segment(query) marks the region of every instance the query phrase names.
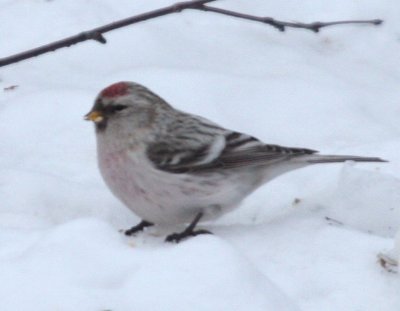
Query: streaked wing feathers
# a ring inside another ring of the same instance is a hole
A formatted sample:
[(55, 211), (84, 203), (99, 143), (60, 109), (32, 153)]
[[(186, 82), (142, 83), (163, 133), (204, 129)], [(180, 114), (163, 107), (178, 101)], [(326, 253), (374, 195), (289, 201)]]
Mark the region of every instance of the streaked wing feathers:
[[(227, 131), (224, 136), (218, 135), (208, 144), (203, 144), (194, 148), (183, 148), (184, 144), (170, 144), (163, 142), (156, 143), (148, 147), (147, 152), (148, 157), (158, 169), (173, 173), (200, 173), (218, 169), (230, 169), (248, 166), (253, 166), (266, 165), (292, 157), (308, 154), (312, 154), (317, 152), (313, 150), (300, 148), (293, 148), (264, 144), (254, 137), (236, 132)], [(220, 142), (221, 138), (223, 139), (223, 143)]]

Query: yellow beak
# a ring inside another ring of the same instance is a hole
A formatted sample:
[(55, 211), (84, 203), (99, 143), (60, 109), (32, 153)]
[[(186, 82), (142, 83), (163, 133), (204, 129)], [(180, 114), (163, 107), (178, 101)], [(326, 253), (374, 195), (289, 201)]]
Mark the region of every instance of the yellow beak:
[(97, 111), (95, 110), (90, 112), (86, 115), (84, 117), (85, 120), (92, 121), (96, 123), (101, 122), (104, 118), (104, 117), (100, 111)]

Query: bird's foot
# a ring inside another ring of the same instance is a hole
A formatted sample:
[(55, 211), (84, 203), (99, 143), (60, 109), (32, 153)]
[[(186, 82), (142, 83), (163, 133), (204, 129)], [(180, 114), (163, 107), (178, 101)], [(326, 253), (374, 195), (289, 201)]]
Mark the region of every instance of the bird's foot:
[(182, 240), (188, 237), (194, 236), (202, 234), (212, 234), (212, 233), (206, 230), (194, 230), (197, 224), (203, 216), (203, 212), (199, 212), (195, 217), (193, 220), (185, 230), (179, 233), (174, 233), (167, 236), (165, 240), (167, 242), (173, 242), (178, 243)]
[(124, 230), (123, 232), (126, 236), (130, 236), (142, 231), (147, 227), (153, 226), (154, 224), (144, 220), (138, 224), (127, 230)]
[(196, 236), (202, 234), (213, 234), (210, 231), (201, 229), (202, 230), (189, 230), (185, 229), (185, 230), (179, 233), (174, 233), (167, 236), (165, 240), (167, 242), (171, 242), (178, 243), (182, 241), (184, 239), (190, 237)]

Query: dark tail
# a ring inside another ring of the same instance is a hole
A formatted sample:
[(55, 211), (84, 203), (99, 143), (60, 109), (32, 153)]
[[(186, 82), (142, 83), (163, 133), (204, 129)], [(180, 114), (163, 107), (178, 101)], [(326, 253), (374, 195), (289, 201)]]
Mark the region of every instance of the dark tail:
[(307, 157), (309, 158), (304, 160), (309, 163), (311, 164), (326, 163), (335, 163), (348, 161), (363, 162), (387, 162), (389, 161), (376, 157), (364, 157), (358, 156), (336, 155), (322, 155), (314, 154)]

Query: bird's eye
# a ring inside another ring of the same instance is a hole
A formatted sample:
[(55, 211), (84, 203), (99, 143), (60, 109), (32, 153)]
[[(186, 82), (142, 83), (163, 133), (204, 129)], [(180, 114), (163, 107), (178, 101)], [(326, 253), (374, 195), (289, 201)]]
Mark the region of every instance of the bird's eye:
[(121, 111), (127, 108), (127, 106), (123, 105), (114, 105), (112, 110), (115, 111)]

